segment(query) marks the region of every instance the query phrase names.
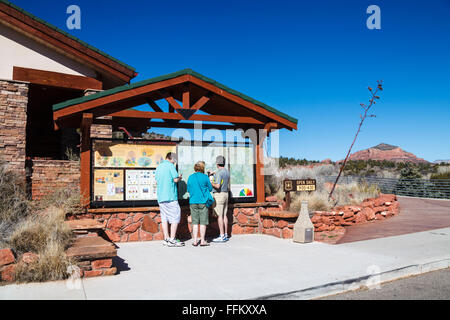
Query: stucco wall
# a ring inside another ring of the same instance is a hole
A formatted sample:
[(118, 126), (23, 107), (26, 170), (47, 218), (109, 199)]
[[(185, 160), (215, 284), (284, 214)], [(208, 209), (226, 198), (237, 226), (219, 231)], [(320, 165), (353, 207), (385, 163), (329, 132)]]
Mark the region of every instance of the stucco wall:
[(4, 25), (0, 24), (0, 44), (1, 52), (0, 75), (0, 79), (12, 79), (13, 73), (13, 66), (29, 68), (84, 76), (95, 77), (95, 72), (92, 70), (54, 50), (49, 48), (42, 44)]

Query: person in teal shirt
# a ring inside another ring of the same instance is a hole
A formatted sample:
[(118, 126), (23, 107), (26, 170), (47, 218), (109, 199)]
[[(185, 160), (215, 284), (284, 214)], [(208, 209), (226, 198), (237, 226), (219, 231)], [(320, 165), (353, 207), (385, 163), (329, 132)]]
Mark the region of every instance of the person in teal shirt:
[[(177, 229), (181, 216), (181, 210), (178, 201), (176, 184), (182, 179), (182, 176), (178, 174), (175, 167), (176, 159), (176, 153), (169, 152), (166, 156), (166, 160), (159, 164), (155, 172), (155, 177), (157, 185), (157, 200), (160, 208), (161, 222), (164, 235), (164, 240), (163, 244), (171, 247), (176, 246), (182, 246), (185, 244), (175, 239)], [(171, 224), (170, 233), (169, 237), (168, 224), (169, 222)]]
[(187, 190), (189, 194), (189, 199), (191, 215), (192, 232), (194, 241), (193, 243), (194, 247), (199, 245), (198, 238), (198, 230), (200, 225), (200, 246), (207, 246), (210, 244), (205, 241), (206, 227), (209, 223), (208, 214), (208, 209), (206, 205), (208, 195), (212, 190), (212, 185), (207, 175), (204, 174), (205, 168), (205, 162), (200, 161), (195, 164), (194, 169), (195, 173), (189, 176), (187, 184)]

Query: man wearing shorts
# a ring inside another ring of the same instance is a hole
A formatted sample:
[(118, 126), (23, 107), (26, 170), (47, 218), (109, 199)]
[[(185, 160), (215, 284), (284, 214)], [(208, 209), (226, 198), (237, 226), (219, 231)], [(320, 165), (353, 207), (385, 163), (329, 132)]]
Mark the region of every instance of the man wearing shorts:
[[(181, 210), (178, 202), (177, 189), (176, 183), (181, 180), (182, 176), (178, 174), (175, 167), (176, 157), (176, 153), (169, 152), (166, 156), (166, 160), (160, 163), (156, 170), (155, 175), (157, 186), (157, 198), (160, 209), (161, 220), (164, 236), (164, 240), (163, 244), (172, 247), (184, 246), (184, 243), (175, 239), (177, 228), (180, 221), (181, 214)], [(169, 238), (168, 223), (171, 223), (170, 234)]]
[(214, 175), (214, 183), (211, 184), (214, 188), (213, 195), (215, 202), (214, 211), (217, 216), (220, 233), (219, 237), (212, 240), (214, 242), (225, 242), (229, 240), (227, 232), (228, 220), (227, 216), (228, 206), (228, 202), (229, 184), (230, 176), (228, 171), (225, 167), (225, 158), (222, 156), (218, 156), (216, 159), (216, 164), (218, 169)]

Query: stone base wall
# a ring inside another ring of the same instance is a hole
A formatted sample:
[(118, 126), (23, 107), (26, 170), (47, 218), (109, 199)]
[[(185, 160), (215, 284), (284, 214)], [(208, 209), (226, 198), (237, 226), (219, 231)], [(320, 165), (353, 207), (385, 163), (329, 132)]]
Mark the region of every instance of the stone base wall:
[(37, 200), (59, 188), (69, 188), (74, 190), (74, 192), (79, 192), (80, 176), (80, 164), (78, 161), (58, 160), (32, 160), (31, 191), (33, 200)]
[(22, 176), (25, 182), (26, 133), (27, 114), (28, 94), (28, 83), (15, 81), (4, 80), (0, 80), (0, 161), (4, 161), (8, 163), (10, 169)]
[(395, 195), (391, 194), (382, 194), (377, 198), (372, 198), (364, 200), (360, 205), (348, 206), (339, 206), (334, 208), (330, 211), (316, 211), (311, 219), (311, 220), (314, 225), (315, 232), (332, 231), (339, 227), (351, 226), (351, 225), (364, 223), (372, 221), (381, 220), (391, 217), (399, 213), (399, 204)]
[[(148, 207), (146, 208), (127, 208), (122, 210), (118, 209), (90, 209), (87, 213), (79, 215), (68, 216), (67, 220), (82, 219), (96, 219), (104, 224), (105, 228), (103, 236), (108, 239), (114, 242), (146, 241), (153, 240), (164, 240), (161, 222), (159, 207)], [(266, 210), (268, 206), (277, 206), (277, 204), (270, 204), (260, 205), (256, 204), (252, 207), (248, 204), (243, 207), (235, 206), (230, 204), (227, 216), (228, 218), (228, 234), (253, 234), (262, 233), (262, 221), (259, 214), (260, 210)], [(177, 237), (183, 240), (191, 239), (192, 228), (189, 219), (189, 207), (182, 206), (181, 220), (177, 230)], [(206, 237), (215, 237), (219, 235), (219, 230), (216, 217), (214, 218), (210, 209), (209, 218), (209, 224), (206, 231)]]

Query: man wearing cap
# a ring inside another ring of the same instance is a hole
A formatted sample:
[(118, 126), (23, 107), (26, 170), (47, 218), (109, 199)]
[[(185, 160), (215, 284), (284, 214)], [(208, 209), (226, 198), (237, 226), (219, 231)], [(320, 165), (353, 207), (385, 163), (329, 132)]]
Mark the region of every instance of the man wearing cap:
[(227, 214), (228, 208), (229, 186), (229, 182), (230, 178), (229, 171), (225, 167), (225, 158), (222, 156), (218, 156), (216, 159), (217, 170), (214, 174), (214, 182), (211, 184), (214, 188), (213, 192), (213, 196), (215, 201), (214, 211), (217, 216), (220, 235), (216, 238), (211, 241), (215, 242), (225, 242), (229, 240), (227, 232), (228, 222)]

